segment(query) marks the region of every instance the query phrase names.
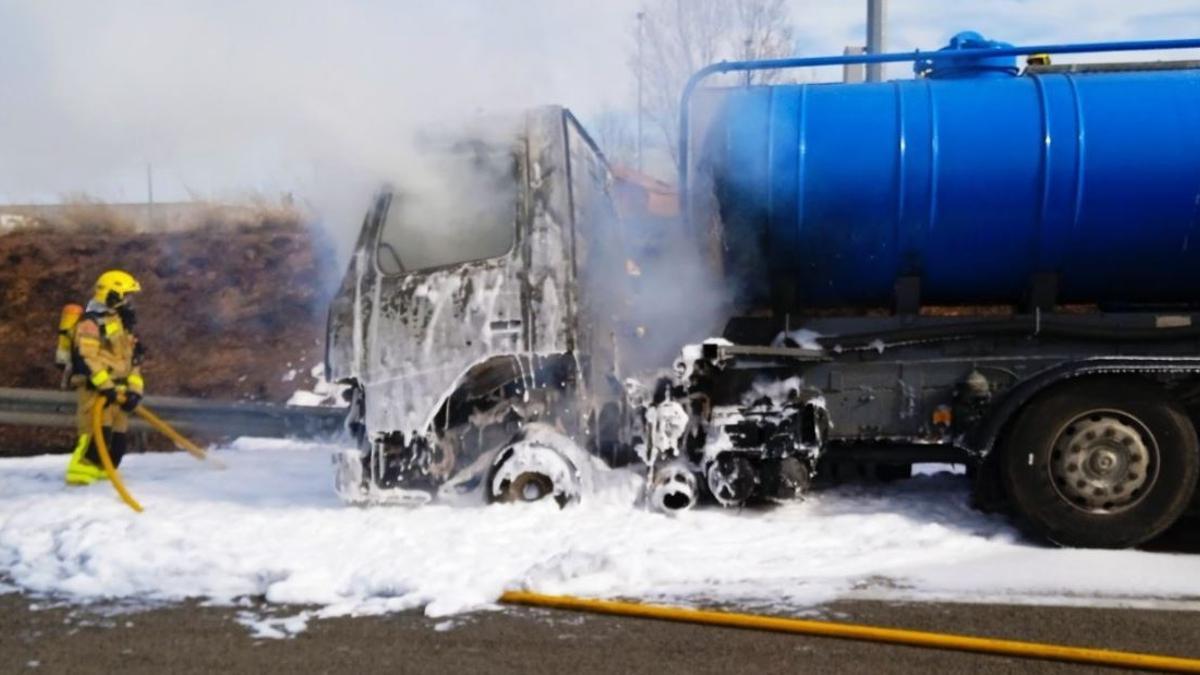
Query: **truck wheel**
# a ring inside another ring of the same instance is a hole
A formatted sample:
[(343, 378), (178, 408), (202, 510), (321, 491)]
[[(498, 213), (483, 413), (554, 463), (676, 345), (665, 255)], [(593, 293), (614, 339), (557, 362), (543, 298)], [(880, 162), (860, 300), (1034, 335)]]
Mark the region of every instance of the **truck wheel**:
[(501, 451), (494, 461), (487, 479), (487, 497), (489, 502), (534, 502), (551, 497), (561, 508), (580, 499), (581, 488), (579, 472), (574, 464), (554, 448), (535, 440), (521, 440)]
[(1195, 491), (1200, 465), (1200, 452), (1196, 430), (1182, 408), (1160, 388), (1137, 379), (1083, 379), (1054, 388), (1033, 401), (1018, 416), (1003, 449), (1001, 463), (1005, 488), (1023, 526), (1031, 533), (1063, 546), (1106, 548), (1122, 548), (1138, 545), (1161, 533), (1181, 515)]
[(553, 484), (552, 479), (542, 473), (527, 472), (519, 474), (505, 486), (497, 501), (508, 502), (522, 501), (529, 502), (537, 501), (553, 493)]

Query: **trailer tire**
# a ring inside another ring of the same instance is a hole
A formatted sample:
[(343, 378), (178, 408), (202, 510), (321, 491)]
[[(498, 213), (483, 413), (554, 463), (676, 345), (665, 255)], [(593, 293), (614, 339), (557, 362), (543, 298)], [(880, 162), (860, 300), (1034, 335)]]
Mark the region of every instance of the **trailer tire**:
[(1021, 525), (1030, 534), (1066, 547), (1123, 548), (1139, 545), (1163, 532), (1181, 516), (1195, 492), (1200, 466), (1200, 449), (1195, 428), (1182, 407), (1161, 388), (1147, 381), (1133, 378), (1088, 378), (1057, 386), (1034, 399), (1017, 417), (1002, 449), (1001, 463), (1003, 484)]

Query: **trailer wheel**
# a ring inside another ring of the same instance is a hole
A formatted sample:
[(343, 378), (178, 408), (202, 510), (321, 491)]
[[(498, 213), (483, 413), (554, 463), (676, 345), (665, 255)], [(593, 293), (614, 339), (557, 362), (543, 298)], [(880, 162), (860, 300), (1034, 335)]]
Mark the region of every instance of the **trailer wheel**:
[(1005, 487), (1023, 527), (1032, 534), (1063, 546), (1121, 548), (1138, 545), (1161, 533), (1183, 513), (1195, 491), (1200, 465), (1200, 445), (1195, 428), (1180, 405), (1160, 388), (1139, 379), (1093, 378), (1061, 385), (1036, 398), (1018, 416), (1004, 446), (1001, 462)]

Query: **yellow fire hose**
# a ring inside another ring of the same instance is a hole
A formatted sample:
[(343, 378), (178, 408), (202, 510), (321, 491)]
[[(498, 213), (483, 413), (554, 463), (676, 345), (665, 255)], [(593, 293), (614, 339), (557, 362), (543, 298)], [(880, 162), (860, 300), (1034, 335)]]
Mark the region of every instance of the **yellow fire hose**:
[(500, 601), (509, 604), (717, 626), (868, 641), (931, 648), (1104, 666), (1173, 672), (1200, 673), (1200, 659), (1195, 659), (1028, 642), (821, 621), (713, 611), (649, 604), (548, 595), (519, 591), (508, 591), (501, 596)]
[(208, 462), (217, 468), (225, 468), (224, 464), (204, 451), (174, 429), (150, 410), (143, 405), (139, 405), (134, 412), (144, 420), (152, 427), (164, 435), (179, 447), (183, 449), (197, 459)]
[(112, 462), (103, 433), (103, 413), (106, 402), (103, 398), (98, 397), (92, 408), (92, 429), (93, 439), (96, 444), (103, 468), (115, 489), (123, 501), (135, 511), (140, 513), (144, 508), (136, 501), (126, 488), (116, 468)]
[[(111, 459), (103, 433), (103, 415), (106, 399), (98, 398), (93, 406), (91, 420), (92, 433), (103, 468), (123, 502), (139, 513), (145, 510), (129, 492)], [(179, 447), (198, 459), (207, 460), (219, 469), (225, 466), (176, 431), (160, 418), (144, 406), (140, 405), (135, 410), (149, 425), (166, 436)]]

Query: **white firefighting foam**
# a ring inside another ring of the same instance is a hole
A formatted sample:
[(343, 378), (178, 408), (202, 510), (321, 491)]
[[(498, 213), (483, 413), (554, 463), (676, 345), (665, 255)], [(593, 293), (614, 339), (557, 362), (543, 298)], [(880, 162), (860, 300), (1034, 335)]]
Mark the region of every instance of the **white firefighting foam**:
[(642, 478), (633, 472), (605, 472), (578, 504), (561, 510), (553, 503), (455, 507), (435, 504), (419, 508), (347, 508), (331, 492), (330, 447), (296, 442), (243, 439), (217, 452), (230, 468), (217, 472), (183, 454), (130, 455), (121, 469), (130, 490), (147, 508), (141, 515), (128, 510), (105, 482), (81, 489), (63, 486), (64, 456), (0, 459), (0, 580), (28, 591), (77, 599), (218, 600), (261, 595), (269, 602), (315, 605), (306, 618), (423, 608), (432, 617), (490, 606), (505, 589), (695, 603), (720, 601), (790, 613), (839, 597), (1200, 607), (1200, 558), (1187, 554), (1049, 549), (1024, 542), (1004, 519), (970, 510), (965, 477), (950, 474), (926, 475), (888, 486), (843, 488), (817, 494), (801, 503), (766, 510), (727, 511), (712, 506), (666, 516), (634, 508)]
[[(287, 401), (287, 405), (300, 406), (319, 406), (344, 407), (348, 405), (347, 401), (344, 395), (348, 387), (344, 385), (329, 382), (324, 379), (324, 367), (322, 363), (310, 368), (310, 375), (315, 381), (311, 390), (297, 389)], [(293, 381), (298, 370), (292, 369), (284, 377), (284, 381)]]

